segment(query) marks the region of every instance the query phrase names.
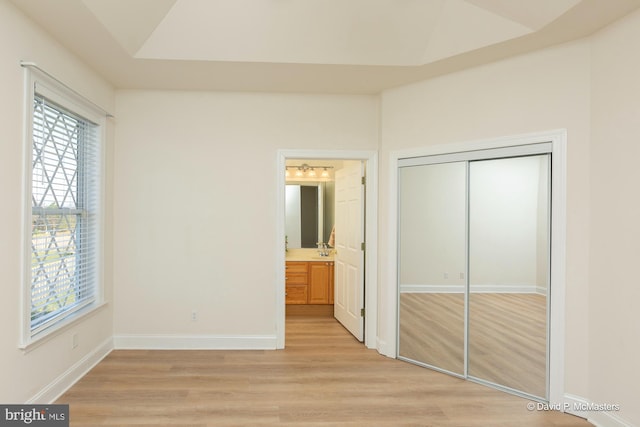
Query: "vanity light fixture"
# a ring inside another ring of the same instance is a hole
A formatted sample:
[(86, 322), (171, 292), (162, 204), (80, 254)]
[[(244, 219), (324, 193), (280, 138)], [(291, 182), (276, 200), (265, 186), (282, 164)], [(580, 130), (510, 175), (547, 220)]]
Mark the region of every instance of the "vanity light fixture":
[(315, 169), (322, 169), (320, 176), (322, 178), (329, 178), (330, 174), (328, 169), (333, 169), (333, 166), (329, 166), (319, 165), (321, 166), (309, 165), (305, 163), (298, 166), (285, 166), (286, 170), (285, 174), (286, 178), (291, 176), (290, 169), (295, 171), (294, 175), (299, 178), (306, 177), (312, 178), (316, 178), (319, 176)]

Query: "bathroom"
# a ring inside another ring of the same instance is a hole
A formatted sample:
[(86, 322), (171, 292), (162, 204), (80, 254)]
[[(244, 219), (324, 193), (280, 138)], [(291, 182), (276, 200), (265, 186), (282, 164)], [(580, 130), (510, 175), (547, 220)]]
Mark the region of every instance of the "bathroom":
[[(348, 250), (338, 253), (336, 249), (346, 234), (354, 231), (359, 234), (363, 227), (340, 226), (344, 221), (345, 211), (340, 209), (340, 201), (336, 199), (336, 183), (351, 170), (358, 180), (356, 192), (361, 194), (356, 198), (361, 218), (364, 211), (364, 187), (362, 179), (363, 162), (354, 160), (304, 159), (286, 159), (285, 218), (285, 230), (286, 252), (285, 256), (286, 316), (319, 316), (334, 317), (334, 302), (336, 294), (335, 290), (341, 286), (343, 268), (339, 257)], [(335, 234), (335, 228), (349, 230), (340, 237)], [(359, 250), (360, 257), (363, 251)]]

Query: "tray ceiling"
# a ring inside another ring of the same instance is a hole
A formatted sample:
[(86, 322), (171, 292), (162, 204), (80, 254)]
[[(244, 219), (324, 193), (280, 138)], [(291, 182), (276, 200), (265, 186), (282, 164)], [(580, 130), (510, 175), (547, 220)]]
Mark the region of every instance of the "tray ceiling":
[(457, 70), (587, 35), (639, 6), (638, 0), (305, 0), (56, 0), (13, 0), (14, 4), (119, 88), (195, 89), (348, 93), (375, 93), (386, 88)]

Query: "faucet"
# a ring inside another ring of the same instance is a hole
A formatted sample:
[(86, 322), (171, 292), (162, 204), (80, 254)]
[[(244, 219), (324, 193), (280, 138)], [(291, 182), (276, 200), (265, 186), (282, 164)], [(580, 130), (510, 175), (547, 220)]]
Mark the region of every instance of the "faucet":
[(329, 251), (327, 243), (321, 242), (317, 242), (318, 248), (318, 252), (320, 256), (329, 256)]

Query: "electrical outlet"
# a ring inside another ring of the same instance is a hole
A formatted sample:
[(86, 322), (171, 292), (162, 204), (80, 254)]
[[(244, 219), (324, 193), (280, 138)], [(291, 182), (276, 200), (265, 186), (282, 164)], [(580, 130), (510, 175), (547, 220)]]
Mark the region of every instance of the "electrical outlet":
[(195, 310), (193, 310), (191, 315), (191, 319), (192, 321), (196, 321), (198, 316), (197, 315), (197, 311)]
[(78, 333), (74, 333), (72, 336), (72, 347), (73, 349), (77, 348), (78, 344)]
[(444, 279), (448, 279), (449, 277), (449, 276), (448, 272), (445, 272), (444, 275)]

